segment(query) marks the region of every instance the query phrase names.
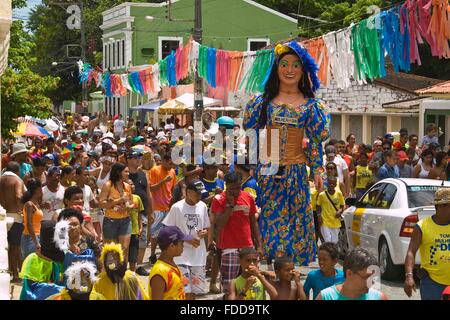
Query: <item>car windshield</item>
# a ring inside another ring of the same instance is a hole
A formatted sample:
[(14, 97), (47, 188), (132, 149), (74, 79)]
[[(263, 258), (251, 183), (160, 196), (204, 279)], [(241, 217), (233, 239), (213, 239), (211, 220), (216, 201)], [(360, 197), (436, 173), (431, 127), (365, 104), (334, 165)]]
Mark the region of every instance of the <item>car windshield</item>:
[(408, 186), (407, 188), (408, 200), (408, 204), (409, 208), (412, 208), (426, 206), (434, 206), (434, 198), (436, 190), (443, 187), (437, 186)]

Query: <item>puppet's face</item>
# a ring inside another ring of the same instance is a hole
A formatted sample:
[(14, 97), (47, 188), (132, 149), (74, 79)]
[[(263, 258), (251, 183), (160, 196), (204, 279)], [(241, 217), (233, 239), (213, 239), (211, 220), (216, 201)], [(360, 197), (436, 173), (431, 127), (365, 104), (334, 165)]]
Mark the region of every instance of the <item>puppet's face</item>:
[(298, 84), (302, 78), (303, 72), (302, 65), (300, 60), (298, 56), (294, 54), (287, 54), (280, 59), (278, 66), (278, 76), (281, 84), (292, 86), (290, 85), (298, 85)]
[(120, 258), (117, 252), (108, 252), (105, 257), (105, 267), (109, 269), (110, 270), (116, 270), (119, 268), (120, 264)]

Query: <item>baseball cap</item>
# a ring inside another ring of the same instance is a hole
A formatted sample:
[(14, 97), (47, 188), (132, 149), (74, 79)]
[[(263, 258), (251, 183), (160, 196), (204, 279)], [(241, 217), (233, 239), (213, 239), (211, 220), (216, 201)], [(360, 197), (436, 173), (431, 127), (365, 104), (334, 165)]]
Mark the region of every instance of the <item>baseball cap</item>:
[(402, 147), (402, 145), (400, 141), (397, 141), (393, 143), (393, 149), (398, 150), (400, 150)]
[(159, 246), (165, 248), (169, 245), (176, 242), (181, 241), (189, 241), (194, 239), (192, 236), (185, 234), (176, 226), (163, 226), (159, 232), (157, 239), (157, 241)]
[(143, 142), (145, 140), (144, 137), (141, 136), (137, 136), (133, 138), (132, 141), (134, 143)]
[(44, 158), (46, 158), (53, 161), (55, 160), (55, 158), (53, 154), (49, 153), (49, 154), (44, 155)]
[(407, 152), (402, 151), (398, 151), (400, 152), (397, 152), (397, 157), (398, 157), (400, 161), (405, 160), (409, 160), (409, 158), (406, 153)]
[(200, 194), (204, 193), (206, 189), (202, 181), (198, 179), (195, 179), (188, 184), (187, 183), (186, 190), (191, 190), (195, 191)]
[(450, 188), (440, 188), (436, 191), (435, 195), (435, 199), (434, 203), (437, 205), (442, 204), (446, 204), (450, 203)]
[(394, 139), (394, 136), (392, 134), (388, 133), (383, 137), (386, 139)]
[(141, 157), (143, 153), (138, 150), (131, 150), (127, 153), (126, 158), (129, 159), (137, 157)]
[(113, 139), (114, 137), (113, 133), (109, 132), (108, 132), (104, 134), (103, 135), (101, 139), (105, 139), (108, 138)]
[(58, 173), (56, 174), (61, 174), (61, 167), (57, 166), (51, 166), (50, 168), (49, 166), (48, 173), (49, 174), (53, 174)]
[(194, 130), (194, 127), (193, 126), (189, 126), (188, 129), (189, 130)]
[(375, 140), (373, 143), (373, 145), (380, 145), (381, 146), (382, 145), (382, 141), (380, 140)]

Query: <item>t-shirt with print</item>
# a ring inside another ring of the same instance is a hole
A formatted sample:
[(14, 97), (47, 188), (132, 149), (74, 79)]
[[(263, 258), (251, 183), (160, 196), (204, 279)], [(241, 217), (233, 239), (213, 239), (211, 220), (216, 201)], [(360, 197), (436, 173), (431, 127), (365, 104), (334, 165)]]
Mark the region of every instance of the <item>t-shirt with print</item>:
[(139, 234), (139, 222), (138, 218), (139, 212), (140, 212), (144, 211), (144, 207), (140, 197), (136, 194), (132, 194), (133, 209), (131, 210), (130, 211), (130, 216), (132, 227), (132, 234), (137, 235)]
[[(248, 291), (245, 292), (246, 296), (245, 296), (244, 300), (266, 300), (266, 296), (264, 287), (262, 283), (259, 279), (256, 279), (256, 280)], [(235, 288), (237, 293), (238, 293), (242, 292), (245, 288), (246, 282), (248, 280), (241, 275), (239, 277), (235, 279)]]
[(163, 294), (163, 300), (185, 300), (184, 283), (182, 274), (178, 267), (169, 264), (161, 260), (157, 260), (157, 261), (151, 269), (149, 277), (149, 298), (152, 299), (152, 290), (150, 284), (153, 277), (157, 275), (164, 279), (165, 285), (165, 290)]
[(42, 189), (43, 195), (42, 200), (42, 204), (49, 203), (50, 205), (50, 209), (42, 209), (44, 215), (43, 220), (51, 220), (53, 216), (57, 211), (62, 209), (64, 205), (63, 204), (64, 195), (65, 189), (62, 185), (59, 185), (58, 190), (55, 192), (49, 191), (48, 186), (44, 186)]
[(167, 171), (160, 165), (152, 168), (149, 172), (149, 181), (150, 185), (154, 185), (160, 182), (169, 175), (173, 178), (170, 181), (163, 184), (155, 191), (151, 191), (153, 200), (153, 209), (157, 211), (162, 211), (167, 212), (170, 208), (170, 202), (172, 198), (172, 193), (174, 188), (176, 184), (176, 174), (174, 169)]
[(122, 120), (118, 119), (114, 121), (114, 132), (117, 133), (122, 133), (124, 132), (125, 122)]
[[(173, 205), (163, 222), (164, 225), (169, 226), (178, 226), (182, 232), (196, 237), (197, 232), (210, 227), (210, 224), (207, 207), (205, 203), (201, 201), (194, 206), (187, 204), (185, 199), (183, 199)], [(190, 244), (185, 242), (182, 255), (173, 259), (177, 265), (200, 266), (205, 266), (207, 254), (205, 241), (201, 240), (199, 247), (195, 248)]]
[(328, 198), (327, 193), (338, 210), (341, 206), (345, 205), (345, 200), (341, 192), (336, 189), (333, 195), (332, 195), (326, 191), (321, 192), (317, 200), (317, 206), (321, 206), (321, 214), (323, 226), (330, 228), (340, 228), (341, 224), (340, 219), (335, 217), (337, 210), (333, 206), (333, 205)]
[[(233, 210), (226, 225), (220, 230), (218, 241), (218, 248), (223, 249), (234, 249), (238, 248), (252, 247), (253, 243), (251, 235), (250, 218), (251, 216), (255, 216), (256, 212), (256, 208), (255, 201), (251, 195), (244, 191), (240, 191), (239, 195), (235, 201)], [(213, 198), (211, 209), (212, 212), (217, 215), (223, 214), (226, 208), (226, 194), (223, 192)]]
[(83, 198), (84, 202), (83, 209), (85, 211), (90, 212), (90, 203), (93, 199), (94, 201), (94, 195), (90, 186), (86, 185), (83, 188)]
[(209, 195), (207, 196), (211, 196), (216, 194), (216, 190), (220, 188), (223, 192), (225, 189), (224, 182), (222, 179), (216, 178), (213, 180), (208, 180), (204, 178), (201, 179)]
[(242, 190), (249, 193), (255, 200), (255, 202), (258, 206), (258, 196), (260, 193), (261, 192), (259, 187), (255, 178), (250, 176), (242, 185), (241, 190)]

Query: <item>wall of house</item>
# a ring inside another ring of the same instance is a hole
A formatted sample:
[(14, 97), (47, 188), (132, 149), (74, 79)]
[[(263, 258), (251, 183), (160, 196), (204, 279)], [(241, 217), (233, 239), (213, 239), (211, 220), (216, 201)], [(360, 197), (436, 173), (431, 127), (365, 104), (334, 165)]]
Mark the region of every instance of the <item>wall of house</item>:
[(387, 132), (397, 131), (403, 127), (408, 128), (410, 133), (418, 133), (418, 114), (409, 114), (401, 115), (395, 114), (390, 114), (381, 106), (385, 103), (404, 100), (413, 98), (416, 95), (407, 92), (395, 90), (375, 83), (363, 85), (358, 85), (355, 81), (351, 87), (343, 90), (337, 87), (333, 79), (328, 86), (320, 89), (317, 93), (317, 97), (323, 100), (331, 113), (332, 121), (331, 133), (333, 138), (345, 140), (349, 133), (355, 133), (359, 143), (372, 143), (376, 136), (383, 135)]
[[(225, 1), (209, 0), (202, 1), (203, 44), (220, 49), (246, 51), (249, 39), (269, 39), (269, 44), (284, 39), (296, 34), (297, 26), (295, 19), (288, 20), (248, 3), (244, 0), (229, 0)], [(193, 26), (193, 22), (185, 22), (169, 21), (165, 18), (167, 14), (165, 7), (155, 8), (131, 7), (130, 14), (135, 17), (133, 24), (133, 65), (147, 64), (152, 57), (141, 55), (142, 48), (153, 48), (157, 60), (159, 49), (158, 37), (182, 37), (185, 44), (188, 40)], [(180, 0), (172, 5), (172, 18), (192, 20), (194, 16), (194, 0)], [(152, 16), (156, 19), (150, 21), (146, 20), (145, 16)]]

